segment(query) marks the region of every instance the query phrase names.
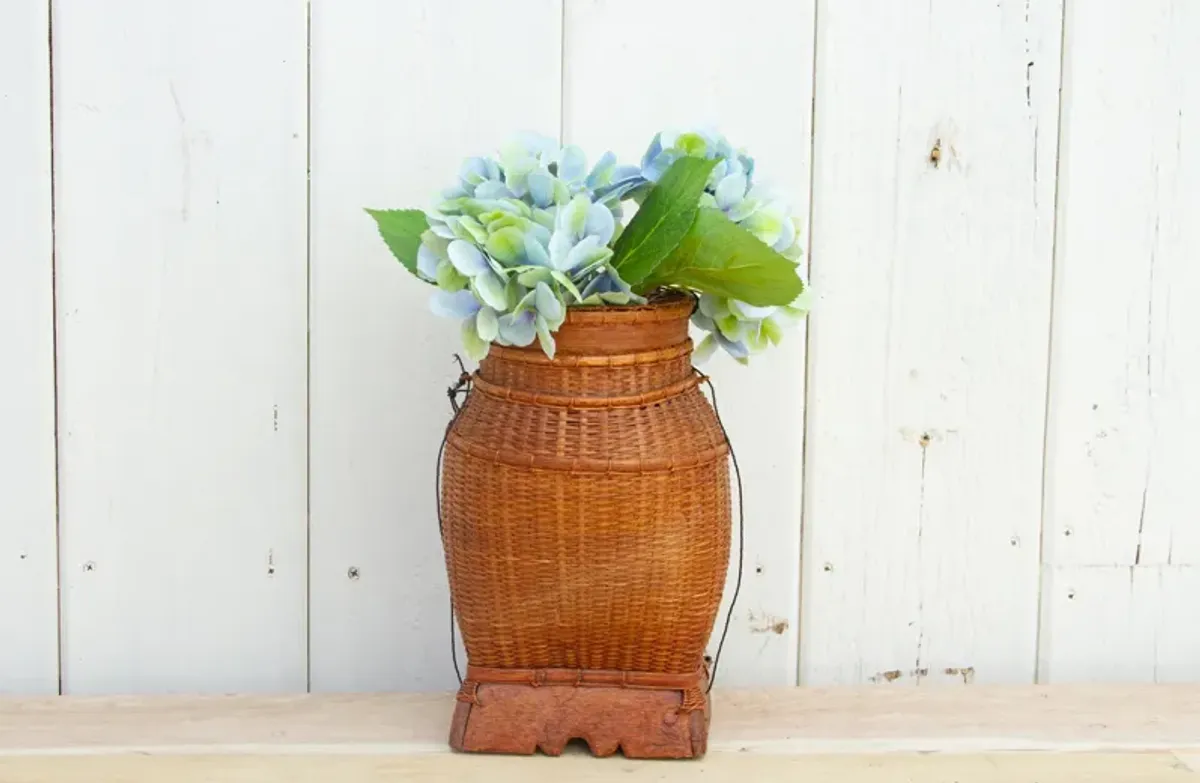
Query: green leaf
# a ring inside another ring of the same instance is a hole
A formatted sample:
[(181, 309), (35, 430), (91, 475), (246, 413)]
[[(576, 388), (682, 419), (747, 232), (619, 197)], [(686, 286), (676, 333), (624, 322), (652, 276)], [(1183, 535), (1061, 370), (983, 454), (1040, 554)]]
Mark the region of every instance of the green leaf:
[(684, 157), (674, 162), (653, 188), (614, 246), (613, 266), (617, 269), (622, 279), (631, 284), (636, 284), (646, 279), (683, 239), (696, 218), (699, 199), (709, 175), (717, 161), (688, 157)]
[(663, 285), (679, 285), (715, 295), (733, 298), (754, 306), (788, 305), (803, 292), (803, 284), (797, 273), (795, 264), (731, 221), (719, 209), (703, 208), (698, 211), (694, 222), (687, 234), (673, 251), (639, 287), (644, 292)]
[(405, 210), (375, 210), (367, 208), (365, 211), (375, 220), (381, 237), (393, 254), (412, 274), (417, 275), (417, 256), (421, 241), (421, 234), (429, 228), (425, 214), (420, 210), (413, 209)]

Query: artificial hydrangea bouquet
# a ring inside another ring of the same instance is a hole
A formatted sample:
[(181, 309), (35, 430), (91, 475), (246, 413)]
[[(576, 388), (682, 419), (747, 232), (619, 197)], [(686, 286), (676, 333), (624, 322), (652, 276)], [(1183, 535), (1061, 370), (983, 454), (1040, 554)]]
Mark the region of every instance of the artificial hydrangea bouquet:
[[(555, 335), (570, 307), (644, 304), (664, 289), (684, 290), (700, 296), (691, 322), (708, 334), (695, 346), (694, 359), (704, 361), (719, 347), (744, 364), (751, 353), (780, 342), (783, 327), (806, 314), (807, 289), (796, 268), (801, 252), (797, 228), (784, 203), (754, 183), (754, 160), (714, 132), (662, 132), (654, 136), (639, 166), (619, 165), (609, 151), (589, 171), (582, 149), (533, 135), (519, 135), (501, 148), (498, 158), (470, 157), (463, 163), (457, 180), (433, 210), (368, 210), (391, 252), (419, 279), (435, 287), (430, 308), (438, 315), (460, 319), (465, 351), (477, 361), (487, 354), (489, 343), (528, 347), (536, 338), (547, 357), (555, 357)], [(630, 201), (636, 211), (627, 224), (622, 222)]]

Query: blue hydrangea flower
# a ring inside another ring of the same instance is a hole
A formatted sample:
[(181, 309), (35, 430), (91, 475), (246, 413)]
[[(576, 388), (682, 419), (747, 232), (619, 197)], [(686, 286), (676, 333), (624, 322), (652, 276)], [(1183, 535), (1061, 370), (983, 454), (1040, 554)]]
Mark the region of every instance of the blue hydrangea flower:
[(697, 364), (707, 361), (719, 347), (740, 363), (747, 364), (750, 356), (780, 342), (785, 328), (803, 318), (810, 306), (807, 288), (793, 303), (780, 307), (756, 307), (737, 300), (706, 294), (700, 296), (698, 307), (692, 318), (692, 324), (709, 333), (697, 344), (693, 354)]
[(701, 206), (720, 208), (731, 220), (745, 228), (776, 251), (794, 260), (800, 257), (802, 249), (798, 243), (799, 235), (797, 223), (790, 215), (788, 205), (754, 182), (755, 165), (753, 158), (743, 151), (734, 148), (720, 133), (707, 129), (683, 131), (662, 131), (654, 137), (643, 156), (639, 172), (633, 178), (629, 190), (635, 193), (646, 184), (656, 182), (677, 159), (688, 156), (717, 160), (700, 201)]
[(460, 168), (457, 184), (443, 192), (443, 201), (427, 214), (429, 229), (423, 236), (417, 259), (417, 275), (438, 285), (430, 306), (437, 314), (463, 320), (463, 343), (472, 358), (482, 358), (491, 343), (525, 346), (537, 339), (547, 356), (555, 355), (554, 332), (562, 325), (569, 305), (640, 301), (606, 263), (611, 257), (620, 214), (620, 198), (609, 188), (607, 200), (596, 194), (637, 169), (617, 166), (615, 156), (607, 152), (589, 171), (583, 150), (572, 145), (559, 148), (552, 140), (528, 134), (515, 137), (501, 148), (498, 159), (469, 157)]
[[(436, 314), (461, 320), (462, 342), (471, 358), (482, 359), (491, 344), (527, 346), (537, 340), (546, 356), (555, 355), (554, 333), (562, 326), (569, 306), (644, 303), (612, 266), (613, 244), (622, 229), (622, 201), (641, 200), (673, 162), (686, 155), (717, 160), (701, 197), (702, 206), (717, 208), (775, 250), (794, 260), (801, 255), (797, 227), (785, 204), (754, 182), (754, 160), (712, 130), (694, 130), (685, 132), (665, 131), (655, 136), (638, 166), (620, 166), (612, 152), (604, 154), (589, 170), (584, 152), (575, 145), (562, 146), (547, 137), (529, 134), (518, 135), (500, 148), (497, 157), (474, 157), (464, 160), (453, 185), (442, 192), (442, 201), (426, 213), (429, 228), (422, 236), (416, 262), (416, 275), (437, 286), (429, 305)], [(785, 324), (805, 314), (806, 294), (786, 308), (756, 308), (739, 301), (704, 295), (692, 322), (709, 334), (696, 346), (696, 361), (702, 361), (719, 347), (743, 363), (753, 353), (780, 340)]]

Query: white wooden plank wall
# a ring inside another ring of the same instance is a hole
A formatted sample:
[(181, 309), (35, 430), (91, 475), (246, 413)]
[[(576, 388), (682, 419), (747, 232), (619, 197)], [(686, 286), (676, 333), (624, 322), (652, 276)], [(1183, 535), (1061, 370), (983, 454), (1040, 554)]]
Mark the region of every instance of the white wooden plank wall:
[[(581, 145), (593, 159), (610, 148), (621, 161), (638, 162), (656, 130), (708, 124), (720, 129), (734, 145), (746, 147), (755, 157), (757, 178), (789, 198), (795, 214), (806, 224), (808, 200), (814, 3), (747, 0), (738, 4), (736, 18), (751, 24), (754, 35), (724, 34), (714, 29), (731, 11), (724, 0), (692, 1), (683, 14), (678, 3), (647, 3), (636, 0), (574, 0), (566, 4), (563, 130), (567, 141)], [(722, 416), (741, 463), (746, 495), (746, 574), (718, 675), (723, 686), (795, 683), (799, 605), (799, 568), (804, 399), (804, 328), (787, 333), (783, 345), (742, 367), (722, 354), (700, 369), (712, 375)], [(665, 40), (704, 43), (687, 56), (661, 56)], [(735, 567), (732, 562), (719, 622), (723, 623), (734, 585)], [(710, 646), (714, 653), (720, 633), (719, 626)]]
[(311, 597), (313, 690), (440, 690), (457, 684), (449, 658), (448, 590), (436, 516), (434, 476), (437, 450), (451, 412), (445, 392), (460, 373), (451, 356), (462, 352), (457, 327), (428, 311), (429, 289), (413, 280), (388, 253), (363, 208), (433, 207), (440, 192), (454, 183), (464, 156), (493, 153), (515, 129), (527, 128), (556, 136), (559, 122), (560, 4), (555, 0), (518, 0), (501, 4), (461, 0), (395, 3), (388, 0), (313, 0), (312, 11)]
[(964, 3), (947, 0), (570, 0), (265, 0), (0, 1), (0, 691), (68, 692), (444, 690), (452, 685), (445, 573), (435, 520), (433, 476), (458, 338), (382, 245), (362, 207), (428, 206), (467, 155), (492, 152), (513, 130), (534, 130), (635, 162), (659, 128), (709, 122), (757, 157), (758, 173), (790, 198), (811, 242), (811, 277), (818, 294), (811, 326), (744, 369), (719, 356), (707, 366), (746, 476), (746, 575), (721, 670), (721, 685), (1200, 680), (1200, 537), (1191, 446), (1200, 436), (1199, 252), (1200, 140), (1200, 8), (1187, 0), (1115, 4), (1028, 0)]
[(52, 693), (58, 690), (56, 515), (54, 419), (54, 341), (51, 190), (49, 5), (46, 0), (4, 4), (0, 24), (0, 693)]
[(1200, 678), (1200, 507), (1195, 496), (1200, 470), (1194, 453), (1200, 434), (1200, 238), (1200, 85), (1197, 81), (1200, 6), (1186, 0), (1156, 0), (1135, 5), (1069, 3), (1058, 230), (1058, 257), (1046, 487), (1044, 610), (1040, 662), (1042, 678), (1054, 681), (1098, 680), (1179, 681)]
[(231, 691), (298, 690), (306, 686), (306, 7), (303, 0), (268, 0), (247, 5), (236, 0), (113, 0), (54, 0), (54, 69), (63, 682), (66, 692)]
[(801, 681), (806, 684), (961, 682), (1027, 682), (1033, 678), (1036, 643), (1041, 466), (1050, 308), (1061, 0), (1004, 0), (986, 3), (837, 0), (818, 8), (812, 280), (824, 296), (811, 324), (804, 601), (806, 617), (801, 635)]

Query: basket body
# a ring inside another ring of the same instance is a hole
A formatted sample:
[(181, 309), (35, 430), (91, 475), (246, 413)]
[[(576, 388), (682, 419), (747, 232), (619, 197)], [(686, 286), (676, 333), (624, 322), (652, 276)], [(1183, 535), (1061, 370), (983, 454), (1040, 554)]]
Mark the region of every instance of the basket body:
[(468, 656), (468, 697), (480, 683), (557, 681), (617, 685), (639, 683), (646, 688), (677, 691), (684, 710), (707, 708), (698, 686), (728, 566), (730, 522), (730, 492), (726, 442), (713, 410), (697, 386), (687, 329), (693, 299), (680, 295), (640, 307), (573, 308), (557, 335), (557, 358), (549, 360), (536, 344), (528, 348), (493, 347), (475, 376), (473, 391), (447, 438), (442, 477), (443, 538), (452, 597)]

